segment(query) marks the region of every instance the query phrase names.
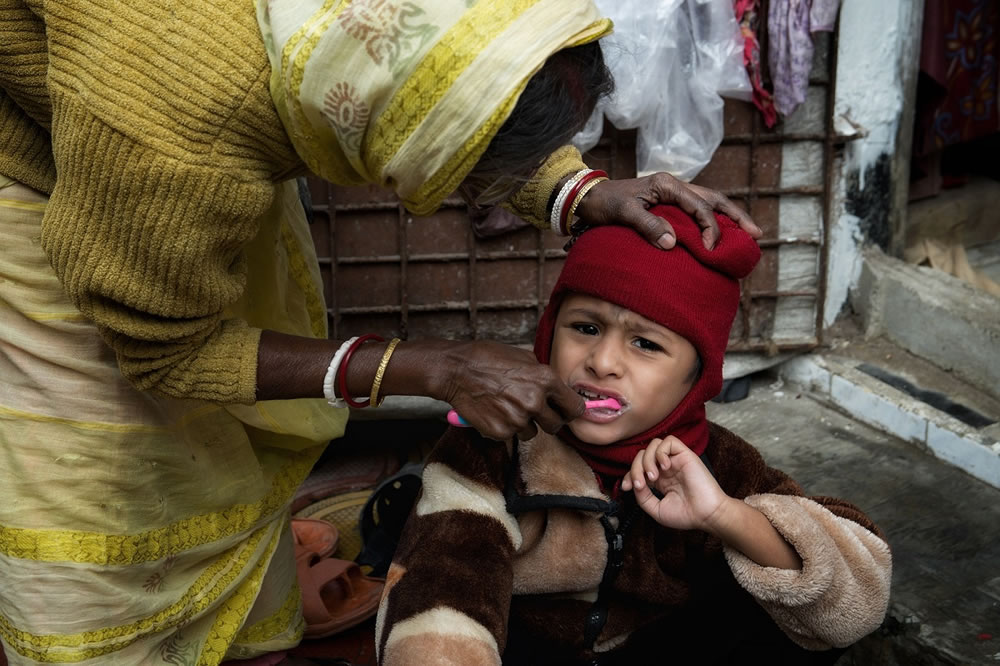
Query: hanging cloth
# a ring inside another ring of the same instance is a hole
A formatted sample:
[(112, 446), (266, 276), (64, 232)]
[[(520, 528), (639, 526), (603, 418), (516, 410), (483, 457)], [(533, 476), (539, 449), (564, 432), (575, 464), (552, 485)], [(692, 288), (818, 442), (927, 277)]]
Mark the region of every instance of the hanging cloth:
[(768, 50), (770, 73), (773, 82), (775, 109), (783, 116), (788, 116), (805, 100), (813, 58), (814, 49), (812, 33), (823, 31), (829, 32), (835, 29), (839, 0), (771, 0), (768, 16)]
[(769, 129), (778, 122), (772, 92), (765, 87), (760, 45), (758, 34), (760, 23), (760, 0), (734, 0), (733, 6), (736, 19), (739, 24), (744, 43), (743, 61), (753, 90), (752, 100), (763, 116), (765, 124)]

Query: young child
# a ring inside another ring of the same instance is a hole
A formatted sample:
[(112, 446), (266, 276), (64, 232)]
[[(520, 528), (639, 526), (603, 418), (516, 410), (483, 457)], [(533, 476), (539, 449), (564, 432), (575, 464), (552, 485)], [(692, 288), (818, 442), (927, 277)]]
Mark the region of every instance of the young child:
[(678, 243), (670, 252), (655, 248), (627, 228), (606, 226), (584, 232), (572, 247), (538, 328), (534, 353), (587, 399), (615, 398), (622, 407), (591, 409), (554, 436), (540, 431), (532, 441), (491, 442), (469, 428), (448, 430), (424, 466), (422, 494), (405, 529), (389, 573), (377, 621), (378, 661), (389, 666), (408, 664), (791, 664), (832, 663), (844, 648), (879, 627), (887, 609), (891, 574), (891, 554), (881, 532), (858, 508), (840, 499), (806, 496), (795, 480), (766, 465), (758, 452), (738, 436), (706, 420), (704, 404), (721, 390), (723, 357), (740, 296), (738, 280), (748, 274), (761, 255), (754, 240), (720, 216), (721, 239), (712, 251), (704, 249), (697, 225), (677, 208), (661, 206), (652, 210), (673, 223)]

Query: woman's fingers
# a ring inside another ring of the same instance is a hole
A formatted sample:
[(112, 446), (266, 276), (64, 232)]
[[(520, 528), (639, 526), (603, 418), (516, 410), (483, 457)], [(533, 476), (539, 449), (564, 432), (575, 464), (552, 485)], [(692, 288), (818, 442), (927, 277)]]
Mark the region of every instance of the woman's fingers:
[(720, 234), (715, 212), (727, 215), (755, 239), (763, 234), (747, 213), (718, 191), (686, 183), (666, 173), (661, 172), (635, 179), (612, 180), (599, 183), (589, 191), (579, 205), (577, 212), (584, 221), (592, 225), (619, 224), (631, 227), (651, 243), (666, 249), (672, 248), (677, 240), (669, 223), (647, 211), (656, 204), (670, 204), (678, 206), (693, 218), (702, 230), (702, 236), (705, 246), (710, 249), (716, 244)]
[[(585, 401), (583, 397), (564, 383), (553, 371), (551, 376), (552, 384), (545, 405), (558, 421), (558, 427), (553, 429), (545, 428), (548, 432), (556, 432), (562, 425), (583, 415), (586, 410)], [(550, 366), (541, 366), (548, 369)]]
[(705, 246), (710, 249), (715, 245), (720, 234), (717, 221), (715, 217), (711, 203), (702, 197), (698, 190), (668, 174), (660, 172), (646, 177), (651, 194), (649, 204), (674, 204), (690, 215), (702, 230), (702, 236)]
[(533, 439), (537, 434), (537, 427), (532, 423), (530, 422), (516, 434), (520, 441), (527, 441)]
[(762, 231), (751, 218), (749, 214), (720, 192), (696, 185), (687, 185), (690, 189), (707, 202), (712, 209), (725, 215), (735, 222), (753, 238), (758, 239), (762, 236)]
[(643, 207), (637, 205), (626, 209), (628, 214), (621, 217), (622, 223), (633, 228), (650, 243), (667, 250), (672, 249), (676, 243), (676, 235), (671, 224), (666, 220), (650, 213)]
[(454, 364), (445, 398), (471, 426), (475, 427), (483, 436), (503, 441), (515, 435), (522, 439), (530, 439), (536, 436), (539, 428), (552, 433), (557, 432), (568, 421), (584, 412), (584, 399), (563, 383), (549, 366), (538, 363), (533, 354), (526, 350), (491, 342), (455, 343), (455, 357), (460, 360)]

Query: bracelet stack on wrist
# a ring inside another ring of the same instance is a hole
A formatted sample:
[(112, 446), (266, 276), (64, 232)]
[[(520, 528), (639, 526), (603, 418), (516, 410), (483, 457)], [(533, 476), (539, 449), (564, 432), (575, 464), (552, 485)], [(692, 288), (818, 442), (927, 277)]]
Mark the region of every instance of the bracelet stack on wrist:
[(577, 172), (569, 178), (560, 190), (555, 199), (550, 214), (550, 227), (553, 233), (560, 235), (565, 235), (562, 230), (562, 224), (561, 215), (563, 207), (569, 195), (570, 190), (584, 177), (593, 171), (589, 169), (584, 169)]
[(550, 213), (550, 227), (553, 232), (561, 236), (569, 236), (575, 220), (575, 211), (586, 194), (598, 183), (608, 180), (608, 175), (604, 170), (583, 169), (572, 176), (562, 187), (556, 197)]
[(341, 397), (349, 407), (358, 408), (363, 408), (369, 406), (369, 401), (355, 400), (349, 393), (347, 385), (347, 370), (350, 358), (356, 349), (369, 340), (380, 342), (384, 341), (383, 337), (373, 334), (367, 334), (356, 338), (347, 349), (339, 368), (336, 370), (337, 384)]
[(357, 409), (370, 406), (377, 407), (385, 400), (378, 399), (382, 381), (390, 359), (400, 339), (394, 337), (388, 344), (382, 357), (374, 378), (369, 397), (365, 399), (355, 399), (349, 394), (347, 384), (347, 370), (351, 356), (363, 343), (370, 341), (381, 342), (385, 339), (373, 333), (360, 336), (355, 336), (344, 342), (338, 349), (330, 363), (324, 379), (324, 395), (330, 405), (337, 408), (352, 407)]
[(338, 349), (330, 363), (324, 379), (324, 395), (330, 405), (337, 408), (345, 408), (348, 406), (346, 401), (342, 398), (338, 397), (335, 390), (338, 372), (347, 351), (358, 339), (357, 335), (344, 342)]
[(373, 380), (368, 404), (376, 408), (380, 406), (385, 399), (378, 400), (378, 394), (384, 374), (390, 358), (396, 346), (400, 342), (400, 338), (393, 338), (388, 345), (383, 355)]

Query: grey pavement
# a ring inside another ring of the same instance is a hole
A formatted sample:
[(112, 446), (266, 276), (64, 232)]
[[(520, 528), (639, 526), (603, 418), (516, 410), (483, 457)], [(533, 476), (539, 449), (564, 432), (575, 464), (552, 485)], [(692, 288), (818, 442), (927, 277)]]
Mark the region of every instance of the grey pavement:
[(1000, 664), (1000, 490), (936, 459), (912, 443), (907, 443), (858, 422), (837, 411), (806, 391), (766, 373), (755, 378), (749, 397), (739, 402), (709, 405), (709, 418), (741, 435), (757, 447), (771, 465), (780, 468), (800, 482), (810, 494), (839, 496), (855, 503), (869, 514), (886, 533), (893, 553), (894, 565), (890, 613), (882, 628), (853, 648), (837, 664), (879, 665)]

